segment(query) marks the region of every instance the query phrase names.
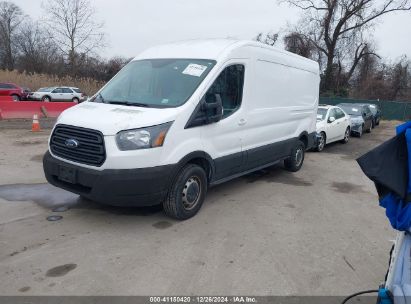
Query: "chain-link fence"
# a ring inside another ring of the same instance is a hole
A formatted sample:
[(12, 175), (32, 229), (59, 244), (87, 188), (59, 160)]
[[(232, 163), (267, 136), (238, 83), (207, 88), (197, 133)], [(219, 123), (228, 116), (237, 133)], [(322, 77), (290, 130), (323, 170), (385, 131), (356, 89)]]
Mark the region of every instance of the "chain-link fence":
[(320, 97), (320, 104), (336, 105), (340, 103), (368, 103), (375, 104), (379, 106), (382, 112), (382, 118), (389, 120), (399, 120), (406, 121), (411, 120), (411, 102), (384, 101), (380, 100), (351, 99), (345, 98), (338, 98)]

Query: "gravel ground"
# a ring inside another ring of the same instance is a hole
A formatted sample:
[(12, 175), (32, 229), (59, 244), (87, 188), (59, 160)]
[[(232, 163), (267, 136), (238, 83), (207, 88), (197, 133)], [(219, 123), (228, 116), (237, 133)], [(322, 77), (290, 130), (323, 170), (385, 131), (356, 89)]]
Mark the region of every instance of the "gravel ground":
[[(392, 136), (394, 131), (395, 122), (385, 122), (361, 139), (352, 138), (346, 146), (339, 143), (328, 145), (322, 153), (308, 152), (303, 169), (293, 175), (277, 166), (242, 177), (211, 189), (200, 213), (190, 220), (179, 222), (167, 218), (159, 207), (147, 208), (116, 208), (101, 206), (47, 184), (43, 174), (41, 160), (47, 148), (47, 140), (53, 121), (42, 122), (43, 132), (30, 133), (31, 122), (13, 121), (0, 121), (0, 132), (0, 287), (0, 295), (220, 295), (345, 295), (364, 289), (377, 288), (385, 275), (390, 247), (395, 234), (378, 204), (374, 186), (363, 174), (356, 163), (355, 158)], [(53, 222), (45, 220), (50, 215), (63, 216), (61, 220)]]

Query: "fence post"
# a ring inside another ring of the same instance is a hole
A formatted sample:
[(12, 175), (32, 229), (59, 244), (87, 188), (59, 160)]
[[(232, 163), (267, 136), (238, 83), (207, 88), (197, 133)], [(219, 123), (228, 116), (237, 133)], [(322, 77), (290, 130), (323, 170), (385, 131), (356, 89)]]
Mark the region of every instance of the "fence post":
[(408, 106), (408, 102), (404, 102), (405, 105), (404, 108), (403, 121), (406, 121), (406, 115)]

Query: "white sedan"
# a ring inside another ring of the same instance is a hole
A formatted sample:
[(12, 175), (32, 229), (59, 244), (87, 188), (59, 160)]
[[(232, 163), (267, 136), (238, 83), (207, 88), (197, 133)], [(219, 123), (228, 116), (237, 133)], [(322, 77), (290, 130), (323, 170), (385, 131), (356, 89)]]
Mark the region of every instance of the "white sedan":
[(350, 117), (340, 108), (335, 106), (321, 105), (318, 107), (316, 128), (317, 132), (317, 143), (316, 150), (320, 152), (324, 149), (325, 145), (334, 142), (339, 141), (344, 144), (348, 142), (350, 135)]

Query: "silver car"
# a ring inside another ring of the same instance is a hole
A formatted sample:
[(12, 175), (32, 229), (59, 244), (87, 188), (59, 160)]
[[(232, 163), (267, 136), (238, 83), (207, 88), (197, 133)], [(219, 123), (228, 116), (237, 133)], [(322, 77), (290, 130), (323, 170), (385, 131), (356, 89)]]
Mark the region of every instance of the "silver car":
[(29, 99), (34, 100), (38, 100), (47, 102), (58, 101), (70, 101), (79, 103), (86, 100), (87, 96), (83, 93), (82, 93), (80, 89), (75, 87), (50, 87), (48, 88), (41, 88), (34, 92), (29, 95)]

